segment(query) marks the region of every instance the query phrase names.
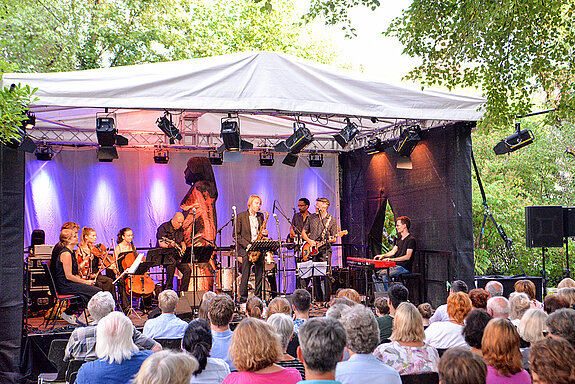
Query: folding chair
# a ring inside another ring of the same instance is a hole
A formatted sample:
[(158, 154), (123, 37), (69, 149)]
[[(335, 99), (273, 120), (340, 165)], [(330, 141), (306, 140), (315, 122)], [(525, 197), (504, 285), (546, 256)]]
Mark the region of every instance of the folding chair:
[(402, 384), (439, 384), (439, 376), (437, 372), (426, 372), (426, 373), (403, 375), (400, 376)]
[(65, 383), (66, 374), (66, 370), (67, 364), (63, 360), (65, 353), (65, 349), (69, 339), (55, 339), (51, 341), (48, 358), (51, 363), (53, 363), (57, 370), (57, 373), (41, 373), (38, 377), (38, 384), (41, 384), (49, 382), (52, 383)]

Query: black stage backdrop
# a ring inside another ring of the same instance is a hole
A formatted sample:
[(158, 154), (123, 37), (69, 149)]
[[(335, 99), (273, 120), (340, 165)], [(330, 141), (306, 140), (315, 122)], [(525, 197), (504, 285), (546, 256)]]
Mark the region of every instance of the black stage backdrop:
[(392, 147), (377, 155), (368, 156), (363, 149), (340, 155), (341, 176), (341, 214), (342, 228), (349, 229), (349, 235), (342, 238), (344, 244), (367, 244), (367, 249), (345, 247), (344, 256), (371, 257), (380, 252), (383, 221), (385, 210), (391, 207), (395, 217), (405, 215), (412, 219), (411, 233), (416, 237), (418, 249), (448, 251), (452, 252), (451, 271), (448, 271), (448, 261), (444, 259), (427, 260), (426, 265), (433, 264), (434, 268), (427, 268), (425, 275), (429, 300), (435, 305), (442, 303), (446, 297), (445, 281), (450, 277), (464, 280), (471, 286), (474, 276), (471, 174), (471, 130), (476, 124), (467, 122), (454, 124), (425, 131), (421, 135), (421, 140), (412, 154), (413, 170), (396, 169), (398, 156)]
[(19, 377), (18, 372), (22, 328), (23, 300), (23, 256), (24, 241), (23, 237), (24, 229), (24, 152), (12, 149), (0, 144), (0, 269), (0, 281), (2, 285), (0, 289), (0, 320), (3, 330), (0, 334), (0, 383), (15, 383)]

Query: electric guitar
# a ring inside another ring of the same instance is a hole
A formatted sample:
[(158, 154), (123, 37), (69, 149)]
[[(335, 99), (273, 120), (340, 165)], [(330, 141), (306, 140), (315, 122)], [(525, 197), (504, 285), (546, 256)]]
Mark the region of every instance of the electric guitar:
[(340, 237), (348, 234), (348, 230), (344, 230), (336, 233), (336, 235), (328, 239), (323, 241), (317, 242), (315, 247), (313, 247), (307, 242), (303, 245), (301, 254), (304, 262), (310, 260), (312, 256), (316, 255), (318, 253), (318, 249), (337, 237)]

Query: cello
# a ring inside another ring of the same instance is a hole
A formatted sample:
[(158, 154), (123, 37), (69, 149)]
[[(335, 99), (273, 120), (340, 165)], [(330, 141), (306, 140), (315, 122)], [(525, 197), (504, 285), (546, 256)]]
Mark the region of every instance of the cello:
[[(132, 295), (136, 297), (148, 297), (155, 291), (155, 283), (147, 271), (144, 275), (129, 275), (125, 280), (125, 287), (127, 295)], [(137, 258), (137, 253), (133, 243), (130, 243), (132, 250), (127, 253), (123, 256), (122, 263), (124, 270), (130, 268)]]

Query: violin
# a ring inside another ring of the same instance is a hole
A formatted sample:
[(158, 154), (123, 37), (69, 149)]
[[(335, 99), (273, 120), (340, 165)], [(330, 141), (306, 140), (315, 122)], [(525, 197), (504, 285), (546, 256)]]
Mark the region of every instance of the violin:
[(100, 260), (102, 267), (99, 271), (110, 268), (117, 275), (119, 274), (118, 267), (113, 254), (110, 254), (107, 248), (102, 243), (97, 245), (92, 245), (90, 249), (93, 255), (96, 256)]
[(78, 266), (78, 272), (81, 278), (85, 280), (89, 280), (91, 273), (90, 268), (91, 270), (91, 255), (83, 252), (81, 248), (79, 248), (76, 253), (76, 255)]
[[(127, 295), (132, 295), (138, 297), (148, 297), (154, 292), (155, 288), (155, 284), (153, 280), (147, 271), (144, 275), (129, 275), (125, 280), (125, 287)], [(124, 269), (130, 268), (135, 261), (137, 257), (137, 253), (135, 247), (131, 243), (132, 250), (125, 255), (122, 260), (122, 265)]]

